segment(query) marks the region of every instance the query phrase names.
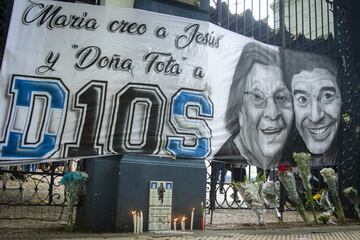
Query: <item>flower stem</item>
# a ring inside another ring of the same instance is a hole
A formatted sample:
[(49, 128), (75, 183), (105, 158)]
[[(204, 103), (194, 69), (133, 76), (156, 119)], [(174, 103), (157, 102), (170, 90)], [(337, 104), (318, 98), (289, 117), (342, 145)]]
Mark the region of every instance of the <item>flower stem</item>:
[(335, 180), (333, 179), (329, 179), (327, 183), (328, 183), (329, 190), (332, 198), (335, 204), (335, 209), (338, 219), (340, 223), (345, 223), (345, 218), (341, 202), (340, 201), (337, 190), (337, 184)]
[(308, 217), (305, 210), (304, 206), (300, 203), (298, 206), (299, 212), (305, 223), (305, 224), (310, 225), (311, 223), (311, 222)]
[(76, 200), (74, 197), (75, 196), (69, 196), (69, 205), (67, 217), (67, 221), (65, 229), (66, 232), (72, 232), (74, 228), (73, 213), (74, 208)]
[(306, 190), (307, 200), (308, 198), (309, 202), (316, 224), (318, 224), (317, 216), (316, 214), (314, 202), (313, 200), (311, 187), (309, 183), (305, 184), (304, 185), (304, 186)]

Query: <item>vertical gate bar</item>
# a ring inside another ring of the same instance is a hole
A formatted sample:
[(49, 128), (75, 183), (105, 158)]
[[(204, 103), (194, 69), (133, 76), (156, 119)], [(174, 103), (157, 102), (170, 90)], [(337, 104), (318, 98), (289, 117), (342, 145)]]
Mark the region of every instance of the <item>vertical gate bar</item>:
[[(281, 47), (285, 48), (285, 28), (284, 4), (284, 0), (279, 0), (279, 12), (280, 30), (280, 38), (281, 36), (280, 42), (281, 40), (280, 45)], [(283, 218), (284, 209), (285, 201), (285, 190), (284, 186), (280, 183), (280, 195), (279, 210), (281, 217), (281, 221)]]
[(217, 0), (216, 6), (217, 20), (217, 24), (220, 26), (222, 26), (222, 20), (221, 22), (222, 14), (222, 7), (221, 0)]
[(315, 13), (315, 38), (319, 37), (318, 36), (317, 29), (317, 2), (318, 1), (314, 0), (314, 5), (315, 5), (314, 9)]
[(309, 39), (312, 40), (312, 35), (311, 20), (311, 0), (308, 0), (308, 8), (309, 18), (308, 16), (309, 22)]
[(259, 30), (259, 39), (260, 41), (264, 40), (262, 38), (262, 34), (261, 27), (262, 29), (261, 25), (262, 27), (261, 22), (261, 0), (259, 0), (258, 4), (259, 12), (259, 18), (258, 22)]
[(245, 3), (246, 5), (246, 0), (243, 0), (243, 35), (246, 36), (246, 7)]
[(329, 14), (330, 12), (329, 3), (327, 3), (327, 22), (328, 30), (328, 34), (330, 34), (330, 21)]
[(302, 32), (303, 36), (302, 41), (302, 50), (304, 50), (305, 40), (305, 36), (304, 21), (304, 3), (303, 1), (305, 0), (301, 0), (301, 4), (302, 20)]
[(57, 167), (52, 164), (50, 170), (50, 179), (49, 194), (49, 200), (48, 205), (52, 205), (53, 197), (53, 193), (54, 179), (54, 175), (56, 168)]
[[(328, 36), (330, 35), (330, 16), (329, 18), (330, 11), (329, 4), (327, 1), (327, 16), (326, 14), (327, 18), (327, 22)], [(328, 42), (328, 46), (326, 47), (330, 48), (330, 41), (326, 41)], [(333, 36), (335, 37), (334, 34)], [(335, 26), (335, 23), (334, 24)]]
[(236, 0), (235, 5), (236, 9), (235, 10), (235, 31), (238, 32), (238, 0)]
[(227, 10), (228, 8), (227, 15), (227, 29), (230, 29), (230, 4), (229, 0), (227, 0)]
[(285, 32), (285, 13), (284, 4), (284, 0), (279, 0), (279, 14), (280, 30), (279, 28), (280, 34), (280, 46), (285, 48), (286, 47)]
[(332, 24), (328, 24), (330, 25), (329, 28), (333, 27), (333, 28), (329, 30), (335, 34), (335, 30), (337, 30), (335, 28), (336, 26), (334, 18), (335, 16), (333, 15), (336, 14), (336, 11), (334, 10), (329, 11), (334, 14), (331, 15), (333, 16), (333, 24), (331, 25)]
[(296, 49), (298, 49), (298, 35), (299, 37), (298, 30), (298, 9), (297, 2), (299, 1), (295, 0), (295, 28), (296, 44)]
[(253, 24), (254, 16), (253, 1), (255, 0), (251, 0), (251, 16), (252, 14), (251, 19), (251, 37), (254, 37), (254, 28)]
[(273, 0), (273, 4), (274, 8), (273, 13), (274, 11), (274, 24), (273, 35), (274, 37), (273, 44), (276, 45), (276, 42), (277, 38), (275, 33), (276, 31), (275, 32), (276, 26), (276, 0)]
[(289, 34), (288, 40), (289, 38), (289, 48), (291, 48), (291, 11), (290, 4), (290, 0), (288, 0), (288, 20), (289, 18), (288, 25), (289, 23), (288, 30), (289, 28), (288, 32)]
[(270, 28), (269, 23), (269, 7), (268, 0), (266, 0), (266, 26), (267, 24), (266, 29), (266, 42), (268, 45), (269, 41), (269, 26)]
[(321, 0), (321, 12), (320, 10), (321, 14), (321, 23), (322, 37), (324, 40), (324, 13), (323, 4), (323, 0)]

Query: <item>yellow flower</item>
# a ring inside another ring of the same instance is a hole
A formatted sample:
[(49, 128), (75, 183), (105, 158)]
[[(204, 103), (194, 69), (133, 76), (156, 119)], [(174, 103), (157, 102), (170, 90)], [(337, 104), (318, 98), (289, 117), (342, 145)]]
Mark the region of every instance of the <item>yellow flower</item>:
[(318, 192), (317, 195), (316, 193), (313, 197), (313, 200), (320, 200), (321, 196)]

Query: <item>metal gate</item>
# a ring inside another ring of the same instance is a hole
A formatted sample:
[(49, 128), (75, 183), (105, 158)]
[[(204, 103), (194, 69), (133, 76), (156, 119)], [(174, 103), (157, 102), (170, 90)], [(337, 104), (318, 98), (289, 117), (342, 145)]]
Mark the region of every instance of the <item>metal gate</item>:
[(334, 38), (335, 29), (334, 26), (334, 14), (333, 5), (327, 0), (211, 0), (211, 10), (210, 21), (218, 25), (238, 33), (255, 39), (264, 43), (321, 54), (326, 54), (336, 58), (336, 46)]
[(0, 168), (0, 219), (28, 219), (50, 221), (58, 221), (62, 219), (65, 207), (67, 206), (64, 192), (64, 188), (59, 182), (66, 171), (66, 167), (63, 162), (54, 162), (52, 163), (46, 163), (25, 165)]
[[(218, 25), (238, 33), (265, 43), (300, 50), (321, 54), (326, 54), (332, 57), (336, 57), (336, 44), (334, 38), (334, 18), (332, 9), (332, 5), (325, 0), (215, 0), (211, 0), (211, 10), (210, 21)], [(236, 209), (249, 208), (239, 197), (236, 190), (231, 187), (231, 171), (224, 166), (220, 172), (219, 177), (216, 175), (217, 182), (214, 193), (211, 186), (211, 165), (209, 162), (207, 187), (208, 193), (207, 206), (212, 209), (217, 208), (229, 208)], [(246, 169), (246, 176), (256, 175), (256, 167), (248, 166)], [(221, 178), (225, 174), (225, 181)], [(221, 162), (216, 164), (221, 167)], [(275, 170), (271, 172), (274, 174)]]

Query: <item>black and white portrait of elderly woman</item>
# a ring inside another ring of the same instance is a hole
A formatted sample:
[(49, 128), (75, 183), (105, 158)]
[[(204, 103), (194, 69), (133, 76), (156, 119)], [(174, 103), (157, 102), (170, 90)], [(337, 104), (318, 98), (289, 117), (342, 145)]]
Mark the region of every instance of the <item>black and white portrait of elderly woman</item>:
[(226, 128), (232, 135), (215, 155), (214, 159), (229, 159), (238, 160), (245, 159), (248, 164), (256, 166), (263, 169), (269, 169), (275, 167), (278, 163), (290, 129), (292, 124), (293, 116), (293, 105), (291, 93), (288, 84), (284, 83), (281, 65), (279, 49), (256, 42), (252, 42), (245, 45), (243, 49), (235, 70), (230, 89), (225, 117)]
[(324, 166), (335, 165), (336, 156), (336, 138), (341, 118), (341, 98), (338, 80), (337, 63), (333, 60), (324, 56), (303, 52), (281, 49), (281, 55), (283, 62), (284, 79), (291, 81), (291, 90), (293, 98), (296, 128), (303, 140), (307, 148), (313, 155), (312, 166)]

